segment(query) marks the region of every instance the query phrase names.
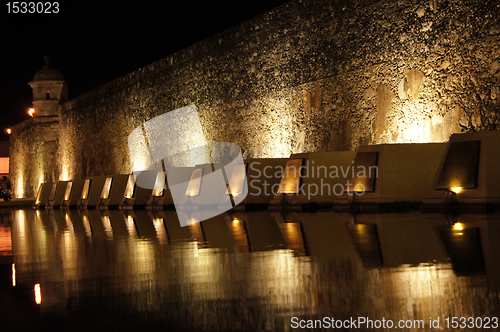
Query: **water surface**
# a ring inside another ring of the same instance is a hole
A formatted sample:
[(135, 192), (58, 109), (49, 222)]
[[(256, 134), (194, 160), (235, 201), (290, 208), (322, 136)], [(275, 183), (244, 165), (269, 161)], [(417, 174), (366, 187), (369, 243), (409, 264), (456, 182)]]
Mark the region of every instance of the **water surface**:
[[(12, 330), (67, 331), (141, 331), (145, 330), (182, 331), (292, 331), (292, 317), (304, 319), (367, 317), (373, 320), (425, 320), (425, 330), (430, 330), (429, 319), (439, 319), (443, 328), (446, 317), (499, 317), (500, 253), (500, 217), (495, 215), (467, 215), (463, 216), (423, 215), (418, 212), (401, 214), (352, 215), (329, 212), (288, 214), (257, 212), (225, 214), (187, 227), (180, 227), (174, 211), (147, 212), (97, 211), (54, 211), (15, 210), (3, 212), (0, 222), (0, 251), (2, 266), (1, 290), (13, 305), (3, 303), (4, 312), (0, 316)], [(36, 304), (34, 286), (40, 284), (40, 304)], [(357, 328), (352, 330), (379, 330), (383, 329)]]

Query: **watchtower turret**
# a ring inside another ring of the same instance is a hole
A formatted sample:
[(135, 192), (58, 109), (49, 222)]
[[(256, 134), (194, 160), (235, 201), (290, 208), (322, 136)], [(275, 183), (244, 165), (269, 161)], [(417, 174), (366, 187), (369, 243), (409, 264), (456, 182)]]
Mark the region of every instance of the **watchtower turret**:
[(58, 105), (62, 102), (66, 101), (68, 98), (67, 86), (61, 73), (61, 72), (53, 68), (49, 64), (49, 57), (45, 56), (44, 58), (46, 65), (36, 73), (32, 81), (28, 83), (32, 88), (33, 92), (33, 103), (35, 110), (35, 117), (58, 116)]

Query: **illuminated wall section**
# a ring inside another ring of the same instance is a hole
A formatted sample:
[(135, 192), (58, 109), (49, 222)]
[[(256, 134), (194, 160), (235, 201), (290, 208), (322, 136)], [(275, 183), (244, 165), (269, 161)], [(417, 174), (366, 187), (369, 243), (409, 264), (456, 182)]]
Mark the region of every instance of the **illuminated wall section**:
[(190, 105), (178, 109), (169, 111), (145, 122), (133, 130), (128, 139), (129, 155), (133, 172), (151, 169), (161, 170), (170, 167), (192, 167), (199, 164), (210, 163), (209, 149), (207, 145), (196, 106)]
[(14, 127), (11, 135), (10, 172), (10, 176), (13, 192), (13, 197), (17, 198), (26, 197), (35, 197), (41, 182), (46, 182), (55, 175), (51, 166), (45, 157), (46, 153), (53, 151), (51, 147), (45, 144), (41, 133), (36, 126), (33, 126), (33, 122), (29, 120)]
[(61, 138), (59, 142), (59, 158), (58, 163), (60, 175), (58, 181), (66, 181), (74, 179), (74, 169), (76, 165), (74, 165), (74, 157), (71, 152), (72, 151), (71, 146), (73, 142), (69, 138), (71, 137), (69, 131), (73, 128), (68, 126), (61, 126), (60, 131)]

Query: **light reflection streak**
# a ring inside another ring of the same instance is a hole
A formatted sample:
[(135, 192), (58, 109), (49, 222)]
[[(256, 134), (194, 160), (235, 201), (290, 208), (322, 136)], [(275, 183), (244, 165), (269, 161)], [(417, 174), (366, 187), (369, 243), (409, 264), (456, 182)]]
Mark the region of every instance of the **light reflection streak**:
[(59, 229), (53, 210), (49, 212), (49, 218), (53, 228), (55, 234), (56, 233), (57, 233)]
[(84, 226), (86, 233), (87, 236), (90, 237), (92, 236), (92, 230), (88, 216), (84, 214), (81, 214), (82, 222)]
[(78, 245), (76, 241), (75, 242), (75, 237), (74, 233), (67, 233), (67, 232), (63, 234), (62, 243), (63, 247), (62, 250), (62, 254), (65, 280), (76, 280), (78, 277), (77, 270), (78, 272)]
[(70, 233), (74, 233), (74, 229), (70, 214), (68, 211), (65, 213), (65, 217), (66, 225)]
[[(15, 221), (17, 221), (16, 226), (17, 224), (18, 229), (17, 231), (20, 236), (23, 237), (26, 235), (26, 214), (24, 210), (16, 210), (14, 216)], [(39, 214), (39, 212), (37, 209), (37, 214)]]
[(14, 288), (16, 285), (16, 270), (15, 263), (13, 263), (12, 266), (12, 284)]
[[(466, 310), (476, 313), (474, 305), (483, 292), (483, 286), (457, 288), (461, 281), (470, 279), (456, 277), (450, 265), (437, 265), (401, 266), (397, 268), (379, 267), (375, 269), (363, 268), (359, 259), (325, 260), (316, 255), (314, 259), (293, 256), (292, 245), (304, 243), (303, 239), (318, 241), (321, 237), (314, 233), (302, 233), (298, 223), (279, 224), (288, 244), (284, 249), (247, 253), (236, 250), (217, 247), (203, 248), (196, 242), (175, 241), (174, 228), (169, 229), (174, 241), (167, 246), (159, 246), (157, 242), (141, 238), (110, 241), (79, 241), (79, 221), (73, 214), (73, 219), (77, 232), (45, 236), (42, 224), (31, 225), (32, 215), (40, 216), (40, 212), (28, 211), (25, 223), (27, 236), (20, 237), (19, 219), (13, 221), (17, 229), (13, 234), (16, 252), (26, 256), (26, 260), (12, 264), (12, 286), (31, 288), (38, 281), (38, 301), (35, 288), (35, 299), (39, 305), (42, 300), (40, 283), (44, 283), (44, 307), (59, 306), (66, 304), (84, 305), (92, 295), (94, 301), (103, 290), (115, 298), (131, 300), (123, 305), (142, 312), (164, 310), (165, 301), (189, 308), (188, 314), (193, 317), (200, 306), (211, 305), (229, 299), (231, 303), (250, 303), (281, 312), (290, 308), (299, 308), (302, 314), (323, 314), (348, 307), (353, 307), (374, 316), (390, 312), (395, 319), (413, 319), (415, 309), (421, 318), (429, 312), (454, 312), (462, 314)], [(244, 224), (251, 225), (246, 216), (227, 220), (224, 225), (240, 236), (242, 243), (246, 240)], [(172, 221), (168, 216), (164, 218), (138, 219), (140, 227), (145, 222), (153, 222), (160, 244), (167, 231), (162, 223)], [(136, 234), (133, 216), (124, 218), (130, 234)], [(358, 225), (357, 230), (368, 237), (369, 228)], [(211, 228), (206, 224), (204, 229), (207, 239), (211, 239)], [(190, 227), (193, 232), (204, 231), (200, 223), (198, 228)], [(250, 233), (249, 238), (263, 236), (258, 232)], [(40, 241), (41, 237), (46, 237), (47, 246)], [(113, 225), (123, 230), (122, 222)], [(29, 250), (21, 251), (23, 245), (30, 246)], [(325, 249), (333, 248), (326, 240)], [(391, 303), (391, 308), (386, 308), (386, 303)]]
[(129, 235), (132, 237), (137, 237), (137, 232), (134, 219), (131, 215), (129, 215), (125, 218), (125, 222)]
[(164, 227), (164, 222), (163, 218), (154, 218), (153, 221), (154, 226), (156, 231), (157, 237), (159, 241), (160, 244), (167, 244), (168, 242), (168, 238), (165, 226)]
[(435, 265), (424, 265), (422, 264), (414, 267), (410, 266), (405, 266), (395, 269), (387, 269), (384, 274), (391, 275), (391, 279), (392, 287), (399, 290), (400, 294), (395, 294), (396, 296), (405, 297), (414, 302), (418, 300), (420, 301), (425, 299), (440, 298), (446, 297), (444, 284), (453, 279), (455, 275), (451, 268), (439, 268)]
[(103, 225), (106, 233), (108, 237), (113, 237), (113, 229), (111, 225), (110, 217), (108, 215), (104, 215), (101, 217), (102, 223)]
[(231, 232), (235, 241), (236, 245), (238, 246), (245, 251), (248, 251), (248, 242), (247, 233), (246, 233), (244, 221), (239, 219), (235, 217), (229, 224)]

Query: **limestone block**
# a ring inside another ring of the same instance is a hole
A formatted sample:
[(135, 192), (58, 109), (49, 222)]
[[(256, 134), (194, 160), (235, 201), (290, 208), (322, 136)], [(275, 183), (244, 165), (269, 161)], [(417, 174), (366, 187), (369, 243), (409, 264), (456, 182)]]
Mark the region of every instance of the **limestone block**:
[(419, 96), (419, 90), (423, 77), (424, 79), (424, 74), (420, 71), (416, 69), (414, 69), (409, 71), (405, 74), (408, 85), (409, 92), (415, 101), (418, 100)]
[(498, 61), (495, 61), (491, 63), (490, 67), (490, 71), (489, 71), (491, 75), (495, 74), (500, 66)]
[(390, 88), (383, 84), (379, 84), (377, 88), (377, 122), (375, 135), (376, 141), (380, 141), (381, 136), (386, 128), (387, 117), (389, 116), (391, 109), (391, 103), (394, 99), (394, 95)]

